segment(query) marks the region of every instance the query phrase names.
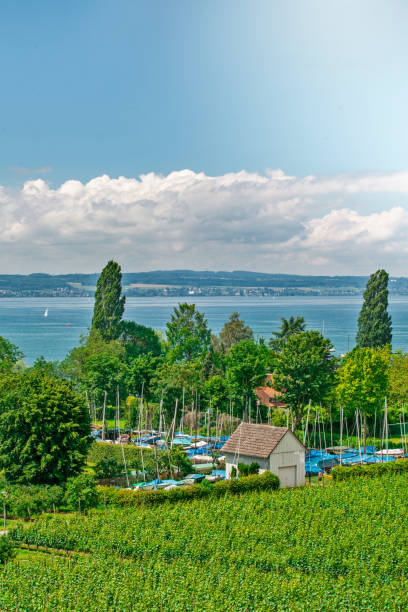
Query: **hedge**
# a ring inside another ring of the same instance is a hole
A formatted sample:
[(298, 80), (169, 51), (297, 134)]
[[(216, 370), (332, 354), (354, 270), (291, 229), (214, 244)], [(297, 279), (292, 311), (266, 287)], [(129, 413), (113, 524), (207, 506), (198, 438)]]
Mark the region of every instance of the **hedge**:
[(280, 484), (278, 477), (270, 472), (265, 472), (261, 475), (253, 475), (238, 479), (219, 481), (210, 486), (193, 485), (189, 486), (182, 486), (168, 490), (134, 491), (127, 489), (117, 489), (113, 487), (101, 486), (97, 487), (101, 503), (105, 501), (108, 505), (120, 507), (131, 507), (143, 505), (155, 505), (167, 502), (175, 502), (213, 497), (217, 498), (229, 493), (237, 494), (244, 493), (251, 491), (272, 490), (278, 489)]
[(342, 481), (358, 477), (374, 477), (388, 473), (395, 473), (400, 474), (404, 472), (408, 472), (408, 458), (395, 461), (367, 465), (339, 466), (334, 467), (331, 473), (333, 476), (333, 480)]

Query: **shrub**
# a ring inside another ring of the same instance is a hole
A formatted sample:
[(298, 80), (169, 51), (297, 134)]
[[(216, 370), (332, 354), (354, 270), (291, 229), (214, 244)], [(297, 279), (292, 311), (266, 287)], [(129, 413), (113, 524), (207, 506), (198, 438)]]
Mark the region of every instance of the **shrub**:
[(6, 491), (6, 506), (7, 514), (14, 518), (30, 519), (33, 515), (45, 512), (52, 512), (54, 508), (58, 509), (62, 506), (64, 499), (64, 492), (61, 486), (33, 485), (12, 485), (3, 482), (0, 489)]
[(99, 460), (95, 467), (95, 473), (98, 478), (110, 478), (115, 477), (120, 475), (123, 470), (123, 464), (119, 463), (114, 457), (107, 457)]
[(338, 481), (342, 481), (353, 478), (360, 477), (373, 477), (388, 473), (395, 473), (399, 474), (404, 472), (408, 472), (408, 459), (400, 459), (402, 460), (365, 465), (343, 466), (344, 465), (334, 467), (332, 471), (333, 479)]
[(6, 562), (11, 559), (15, 556), (15, 544), (5, 535), (0, 537), (0, 563), (4, 564)]
[(94, 477), (84, 473), (76, 477), (72, 478), (67, 481), (66, 492), (65, 496), (68, 507), (74, 510), (79, 510), (80, 512), (96, 506), (98, 503), (99, 498)]
[(105, 501), (109, 505), (121, 507), (130, 507), (144, 505), (155, 505), (167, 502), (175, 502), (206, 498), (207, 497), (220, 497), (226, 494), (238, 494), (252, 491), (271, 490), (275, 490), (279, 488), (279, 478), (275, 475), (269, 472), (265, 472), (261, 475), (251, 475), (243, 478), (225, 481), (220, 481), (215, 483), (210, 487), (193, 485), (184, 487), (178, 487), (169, 490), (145, 491), (133, 491), (126, 489), (118, 489), (111, 487), (102, 486), (97, 488), (100, 500)]

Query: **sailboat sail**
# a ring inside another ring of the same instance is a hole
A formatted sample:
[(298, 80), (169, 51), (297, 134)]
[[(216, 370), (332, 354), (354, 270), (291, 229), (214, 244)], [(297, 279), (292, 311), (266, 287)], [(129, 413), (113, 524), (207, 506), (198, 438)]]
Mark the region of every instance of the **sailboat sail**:
[(48, 308), (46, 308), (44, 313), (44, 317), (48, 317)]

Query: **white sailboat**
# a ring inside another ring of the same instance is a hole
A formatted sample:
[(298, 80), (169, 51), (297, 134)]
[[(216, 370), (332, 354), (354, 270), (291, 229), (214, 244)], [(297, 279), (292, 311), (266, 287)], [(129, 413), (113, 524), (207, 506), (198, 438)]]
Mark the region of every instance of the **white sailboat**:
[(48, 317), (48, 306), (45, 310), (44, 315), (44, 317)]

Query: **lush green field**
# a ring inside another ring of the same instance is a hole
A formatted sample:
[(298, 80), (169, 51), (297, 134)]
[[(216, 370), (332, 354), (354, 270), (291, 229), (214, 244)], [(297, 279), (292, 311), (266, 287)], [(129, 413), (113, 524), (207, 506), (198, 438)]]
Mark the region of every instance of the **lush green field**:
[(179, 610), (183, 611), (204, 610), (280, 610), (402, 610), (407, 608), (408, 570), (408, 501), (408, 474), (336, 483), (329, 487), (313, 487), (275, 492), (249, 493), (243, 496), (166, 505), (149, 509), (94, 511), (88, 517), (70, 516), (45, 517), (37, 520), (28, 528), (15, 531), (13, 538), (22, 542), (78, 551), (72, 560), (50, 555), (24, 562), (10, 561), (0, 577), (0, 610)]

